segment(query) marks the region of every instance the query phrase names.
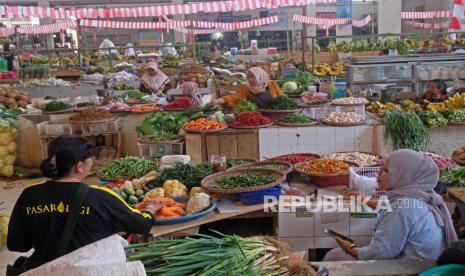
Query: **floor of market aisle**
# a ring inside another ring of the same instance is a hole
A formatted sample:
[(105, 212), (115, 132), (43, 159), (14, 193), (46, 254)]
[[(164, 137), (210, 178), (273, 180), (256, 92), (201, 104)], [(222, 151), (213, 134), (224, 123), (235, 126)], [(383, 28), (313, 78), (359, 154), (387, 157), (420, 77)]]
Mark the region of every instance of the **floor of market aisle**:
[[(10, 215), (12, 211), (13, 207), (19, 196), (25, 188), (36, 183), (42, 182), (42, 180), (26, 180), (10, 181), (0, 180), (0, 202), (4, 202), (1, 208), (6, 208), (1, 210), (0, 209), (0, 213)], [(5, 275), (7, 265), (13, 263), (16, 258), (21, 255), (26, 255), (23, 253), (11, 252), (7, 250), (6, 245), (0, 248), (0, 275)]]

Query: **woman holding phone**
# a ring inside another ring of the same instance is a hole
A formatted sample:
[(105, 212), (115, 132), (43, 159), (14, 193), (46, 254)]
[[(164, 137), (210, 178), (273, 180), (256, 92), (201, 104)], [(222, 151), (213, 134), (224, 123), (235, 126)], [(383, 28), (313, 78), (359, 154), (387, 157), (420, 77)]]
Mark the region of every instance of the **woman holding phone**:
[[(392, 210), (385, 209), (380, 211), (371, 242), (366, 246), (362, 247), (338, 237), (334, 237), (340, 247), (328, 252), (324, 259), (325, 261), (362, 260), (417, 259), (436, 260), (444, 249), (457, 239), (450, 214), (441, 196), (437, 194), (434, 190), (439, 178), (439, 170), (432, 158), (413, 150), (403, 149), (392, 152), (385, 160), (379, 176), (379, 188), (385, 190)], [(355, 196), (362, 202), (365, 198), (361, 193), (353, 193), (348, 196)], [(376, 201), (371, 201), (367, 203), (371, 207), (376, 207)]]

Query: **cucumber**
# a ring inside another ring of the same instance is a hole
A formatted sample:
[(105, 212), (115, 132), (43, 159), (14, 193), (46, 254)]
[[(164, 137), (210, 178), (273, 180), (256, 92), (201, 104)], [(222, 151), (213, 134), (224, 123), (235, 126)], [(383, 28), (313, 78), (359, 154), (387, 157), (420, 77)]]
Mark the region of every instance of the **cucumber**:
[(128, 187), (124, 187), (122, 190), (127, 196), (131, 196), (135, 195), (135, 191), (132, 189)]
[(132, 195), (128, 197), (127, 202), (130, 204), (137, 204), (139, 202), (138, 198)]
[(142, 202), (144, 200), (145, 196), (146, 195), (142, 195), (138, 197), (139, 201)]
[(136, 197), (140, 197), (140, 196), (144, 195), (144, 191), (140, 189), (138, 189), (137, 191), (136, 189), (135, 195)]

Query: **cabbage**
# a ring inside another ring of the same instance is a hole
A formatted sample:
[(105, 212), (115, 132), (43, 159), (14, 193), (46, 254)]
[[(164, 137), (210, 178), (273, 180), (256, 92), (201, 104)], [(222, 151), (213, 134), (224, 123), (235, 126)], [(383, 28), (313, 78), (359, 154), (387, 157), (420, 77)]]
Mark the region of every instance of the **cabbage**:
[(284, 84), (282, 88), (285, 93), (291, 93), (297, 91), (298, 87), (296, 82), (290, 81)]

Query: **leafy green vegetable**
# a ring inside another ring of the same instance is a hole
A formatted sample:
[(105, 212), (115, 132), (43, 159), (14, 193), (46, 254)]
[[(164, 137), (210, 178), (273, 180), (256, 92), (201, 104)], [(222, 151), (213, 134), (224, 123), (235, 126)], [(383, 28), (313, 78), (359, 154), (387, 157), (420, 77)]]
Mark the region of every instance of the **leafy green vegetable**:
[(248, 163), (250, 163), (253, 161), (241, 159), (230, 159), (226, 161), (226, 167), (229, 168), (241, 165)]
[(253, 112), (257, 111), (257, 107), (254, 103), (247, 100), (240, 100), (234, 108), (234, 112), (236, 113), (243, 112)]
[(441, 175), (440, 180), (451, 184), (455, 186), (461, 187), (465, 187), (465, 167), (459, 167), (461, 168), (453, 169), (446, 170), (442, 172), (441, 171)]
[(175, 134), (178, 133), (183, 126), (188, 120), (187, 118), (183, 116), (178, 113), (159, 112), (155, 113), (148, 115), (144, 120), (136, 129), (140, 132), (145, 135), (152, 135), (159, 131), (167, 133), (171, 133)]
[(123, 99), (142, 99), (144, 97), (148, 96), (148, 95), (144, 93), (137, 90), (129, 90), (119, 96), (118, 98)]
[(203, 178), (209, 174), (205, 171), (187, 164), (177, 163), (174, 167), (165, 169), (160, 172), (156, 180), (148, 184), (149, 188), (161, 187), (166, 180), (177, 180), (184, 184), (189, 189), (195, 186), (198, 186)]
[(409, 112), (404, 112), (396, 110), (392, 110), (384, 113), (384, 122), (385, 126), (384, 139), (386, 143), (389, 138), (391, 138), (393, 145), (395, 149), (411, 149), (419, 151), (424, 150), (429, 143), (429, 133), (419, 117), (415, 113)]
[(441, 113), (433, 111), (424, 111), (418, 114), (418, 115), (424, 124), (432, 128), (435, 128), (447, 125), (448, 121), (448, 120), (441, 115)]
[(74, 106), (70, 104), (65, 102), (59, 101), (53, 101), (46, 104), (44, 110), (48, 112), (52, 112), (57, 111), (69, 109), (73, 107)]
[(306, 116), (299, 113), (292, 113), (287, 115), (281, 119), (281, 122), (286, 123), (294, 124), (301, 123), (309, 123), (313, 121), (314, 120), (312, 120)]
[(447, 109), (445, 110), (438, 111), (450, 122), (461, 122), (465, 121), (465, 110), (461, 109)]
[(291, 81), (296, 82), (298, 87), (296, 93), (300, 93), (308, 91), (308, 86), (310, 86), (314, 84), (314, 77), (311, 75), (305, 72), (300, 72), (295, 79), (289, 78), (283, 80), (279, 80), (278, 79), (277, 84), (281, 87), (287, 82)]
[(148, 140), (153, 141), (172, 141), (177, 139), (180, 137), (179, 135), (175, 133), (171, 133), (162, 131), (157, 131), (157, 130), (152, 134), (147, 136)]
[(281, 96), (274, 98), (271, 102), (265, 109), (278, 110), (292, 110), (297, 109), (300, 107), (299, 106), (295, 101), (291, 99), (286, 96)]

